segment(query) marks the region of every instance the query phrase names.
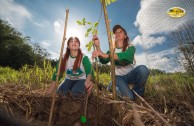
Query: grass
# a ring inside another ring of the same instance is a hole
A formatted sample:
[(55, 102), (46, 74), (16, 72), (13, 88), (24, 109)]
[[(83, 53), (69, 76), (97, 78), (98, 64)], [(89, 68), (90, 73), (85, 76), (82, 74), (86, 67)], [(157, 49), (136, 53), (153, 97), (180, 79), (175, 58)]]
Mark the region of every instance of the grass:
[(172, 99), (177, 96), (185, 96), (189, 94), (187, 93), (194, 93), (193, 87), (194, 81), (194, 77), (188, 75), (184, 73), (175, 73), (171, 74), (161, 74), (153, 76), (150, 76), (148, 80), (146, 88), (147, 88), (146, 93), (149, 96), (153, 97), (157, 97), (160, 102), (164, 97), (165, 97), (169, 99)]
[[(192, 92), (194, 92), (193, 86), (194, 82), (194, 77), (188, 75), (184, 73), (174, 73), (172, 74), (164, 74), (152, 75), (150, 76), (146, 85), (146, 95), (152, 97), (164, 98), (163, 97), (163, 96), (171, 98), (176, 94), (176, 95), (180, 95), (184, 96), (185, 95), (185, 91), (189, 90)], [(52, 75), (54, 73), (55, 69), (56, 68), (52, 68), (51, 63), (47, 62), (44, 61), (44, 68), (41, 68), (36, 65), (34, 66), (30, 66), (26, 65), (22, 67), (19, 71), (17, 71), (8, 67), (2, 68), (4, 67), (0, 67), (0, 84), (5, 84), (9, 83), (14, 84), (21, 84), (25, 85), (29, 87), (33, 86), (38, 87), (45, 87), (50, 84)], [(99, 83), (105, 84), (106, 86), (110, 82), (111, 78), (112, 77), (108, 74), (103, 73), (99, 75)]]
[(8, 67), (0, 67), (0, 84), (11, 83), (17, 83), (18, 81), (19, 72), (15, 70)]
[(21, 69), (17, 71), (8, 67), (2, 68), (4, 67), (0, 67), (0, 84), (5, 84), (9, 83), (16, 84), (21, 84), (29, 86), (33, 86), (44, 87), (48, 84), (50, 84), (52, 75), (56, 69), (52, 68), (51, 63), (46, 63), (46, 61), (44, 61), (44, 68), (41, 68), (37, 66), (38, 65), (32, 66), (24, 65)]

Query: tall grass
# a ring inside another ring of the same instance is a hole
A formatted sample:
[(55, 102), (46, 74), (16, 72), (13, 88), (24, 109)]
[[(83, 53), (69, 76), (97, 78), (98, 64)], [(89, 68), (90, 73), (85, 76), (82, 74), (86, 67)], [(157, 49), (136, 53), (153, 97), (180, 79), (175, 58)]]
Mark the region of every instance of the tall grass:
[(194, 81), (194, 77), (188, 75), (184, 73), (175, 73), (171, 74), (162, 74), (150, 76), (147, 83), (146, 88), (146, 93), (148, 96), (160, 98), (157, 100), (161, 100), (164, 98), (162, 97), (173, 98), (178, 95), (183, 97), (188, 94), (192, 94), (192, 96), (194, 92), (193, 87)]
[[(193, 95), (194, 89), (193, 90), (194, 81), (194, 77), (192, 77), (184, 73), (175, 73), (171, 74), (164, 74), (152, 75), (150, 76), (146, 85), (146, 95), (152, 97), (158, 97), (159, 99), (165, 97), (173, 98), (174, 95), (183, 95), (183, 96), (190, 91)], [(52, 67), (50, 62), (43, 61), (43, 68), (38, 67), (37, 65), (33, 66), (24, 65), (19, 71), (6, 67), (4, 67), (6, 68), (0, 67), (0, 84), (5, 84), (9, 83), (14, 84), (21, 84), (25, 85), (29, 87), (44, 87), (50, 84), (52, 75), (56, 69)], [(108, 85), (111, 80), (111, 76), (108, 74), (103, 73), (99, 75), (99, 83), (101, 83), (105, 85)], [(96, 73), (93, 74), (96, 75)]]
[(0, 84), (11, 83), (17, 83), (18, 81), (19, 72), (15, 70), (8, 67), (0, 67)]
[(44, 61), (43, 64), (44, 68), (41, 68), (37, 66), (38, 65), (32, 66), (24, 65), (21, 69), (17, 71), (13, 69), (6, 67), (5, 68), (1, 67), (0, 68), (0, 84), (12, 83), (13, 84), (21, 84), (29, 86), (36, 86), (40, 87), (45, 86), (51, 82), (51, 79), (53, 72), (54, 74), (55, 68), (52, 68), (51, 63), (49, 62)]

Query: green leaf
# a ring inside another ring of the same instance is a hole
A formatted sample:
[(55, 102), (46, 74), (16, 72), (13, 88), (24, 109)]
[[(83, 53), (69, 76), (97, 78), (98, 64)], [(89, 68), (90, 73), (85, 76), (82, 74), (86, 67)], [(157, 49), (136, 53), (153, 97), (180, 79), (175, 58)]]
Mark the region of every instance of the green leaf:
[(89, 52), (91, 49), (91, 47), (89, 47), (88, 50)]
[(93, 45), (93, 41), (91, 41), (87, 44), (86, 45), (87, 50), (88, 48), (88, 51), (90, 51)]
[(93, 41), (90, 41), (89, 44), (92, 45), (93, 45)]
[(82, 22), (78, 20), (77, 19), (77, 24), (80, 25), (82, 25)]
[(88, 37), (89, 33), (87, 31), (85, 34), (85, 37)]
[(92, 23), (91, 22), (87, 22), (87, 24), (91, 25)]
[(92, 29), (92, 27), (88, 29), (87, 30), (88, 34)]
[[(118, 1), (116, 0), (105, 0), (105, 4), (106, 6), (112, 3)], [(101, 0), (101, 4), (102, 2), (102, 0)]]
[(98, 22), (95, 22), (94, 24), (94, 28), (96, 28), (98, 26)]
[(111, 0), (106, 0), (106, 4), (110, 4), (111, 2)]
[(86, 19), (84, 18), (82, 20), (84, 26), (86, 23)]
[(97, 34), (97, 30), (95, 29), (93, 29), (92, 34), (95, 35)]
[(87, 49), (90, 45), (91, 44), (86, 44)]

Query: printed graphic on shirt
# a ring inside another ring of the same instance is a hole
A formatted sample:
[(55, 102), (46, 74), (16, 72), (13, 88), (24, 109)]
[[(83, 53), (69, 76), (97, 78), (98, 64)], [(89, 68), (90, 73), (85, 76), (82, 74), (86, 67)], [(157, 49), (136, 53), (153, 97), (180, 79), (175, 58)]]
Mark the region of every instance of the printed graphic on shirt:
[(77, 72), (73, 72), (73, 67), (71, 67), (67, 69), (66, 76), (67, 76), (72, 79), (77, 79), (85, 74), (84, 73), (79, 67), (76, 71)]

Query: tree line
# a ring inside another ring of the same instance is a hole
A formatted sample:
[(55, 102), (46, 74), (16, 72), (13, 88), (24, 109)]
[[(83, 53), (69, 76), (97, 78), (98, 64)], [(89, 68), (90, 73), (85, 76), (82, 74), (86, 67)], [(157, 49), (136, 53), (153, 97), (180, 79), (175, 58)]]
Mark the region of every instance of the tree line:
[(13, 68), (17, 70), (21, 68), (25, 64), (34, 66), (35, 64), (41, 67), (43, 67), (43, 62), (44, 60), (51, 61), (51, 64), (54, 66), (56, 63), (56, 61), (51, 59), (49, 59), (50, 54), (44, 49), (39, 45), (37, 43), (33, 44), (28, 36), (23, 36), (22, 33), (21, 33), (14, 28), (10, 26), (10, 24), (6, 21), (0, 19), (0, 66)]

